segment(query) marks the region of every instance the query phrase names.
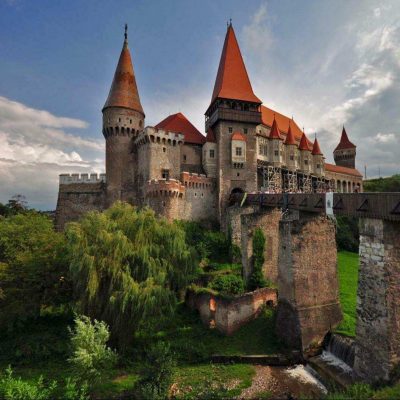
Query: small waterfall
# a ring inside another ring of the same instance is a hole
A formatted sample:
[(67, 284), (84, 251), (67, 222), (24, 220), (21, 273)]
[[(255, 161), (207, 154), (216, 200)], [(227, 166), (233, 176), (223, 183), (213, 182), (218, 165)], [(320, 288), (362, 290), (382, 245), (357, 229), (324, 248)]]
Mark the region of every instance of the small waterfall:
[(353, 340), (349, 338), (346, 338), (342, 336), (331, 334), (327, 339), (325, 348), (326, 352), (330, 353), (336, 357), (344, 362), (348, 366), (352, 368), (354, 365), (355, 349), (355, 345)]

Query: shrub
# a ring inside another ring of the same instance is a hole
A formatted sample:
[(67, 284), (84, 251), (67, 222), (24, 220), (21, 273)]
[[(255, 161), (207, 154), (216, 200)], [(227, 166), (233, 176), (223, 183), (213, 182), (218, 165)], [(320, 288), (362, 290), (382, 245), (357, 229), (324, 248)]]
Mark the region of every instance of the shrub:
[(0, 381), (0, 398), (7, 400), (44, 400), (53, 399), (54, 393), (56, 389), (57, 385), (56, 381), (52, 381), (47, 387), (44, 383), (43, 377), (41, 375), (36, 382), (30, 382), (24, 381), (20, 378), (14, 378), (12, 369), (8, 366), (5, 376)]
[(70, 378), (71, 377), (67, 378), (66, 377), (63, 396), (63, 400), (89, 400), (90, 398), (88, 394), (88, 387), (87, 383), (83, 383), (79, 384), (76, 379)]
[(86, 380), (92, 381), (98, 379), (102, 373), (110, 369), (116, 364), (117, 356), (106, 344), (108, 342), (110, 334), (107, 326), (104, 322), (95, 320), (92, 324), (90, 318), (83, 316), (79, 316), (75, 318), (75, 330), (71, 332), (71, 339), (73, 354), (68, 360), (71, 364), (76, 375), (81, 381)]
[(147, 399), (166, 399), (168, 396), (169, 389), (172, 382), (173, 374), (173, 370), (176, 364), (168, 343), (160, 341), (152, 345), (146, 352), (145, 358), (143, 366), (142, 377), (139, 384), (140, 398)]
[(254, 232), (253, 241), (253, 270), (248, 283), (248, 289), (253, 290), (266, 286), (266, 281), (264, 277), (262, 269), (264, 261), (265, 236), (260, 228), (256, 228)]
[(235, 295), (240, 294), (244, 292), (244, 286), (243, 279), (239, 276), (231, 274), (226, 275), (219, 275), (209, 284), (210, 288), (217, 291), (222, 294), (231, 295)]
[(358, 218), (353, 217), (341, 216), (336, 216), (337, 225), (336, 240), (337, 246), (339, 250), (346, 250), (352, 252), (358, 253), (359, 247), (359, 237)]

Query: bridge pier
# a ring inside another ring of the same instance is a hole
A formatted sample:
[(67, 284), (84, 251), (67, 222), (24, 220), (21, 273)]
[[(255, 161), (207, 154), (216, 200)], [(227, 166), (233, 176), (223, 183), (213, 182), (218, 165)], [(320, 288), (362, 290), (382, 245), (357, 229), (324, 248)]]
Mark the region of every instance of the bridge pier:
[(357, 297), (357, 312), (356, 347), (354, 368), (357, 373), (365, 379), (371, 382), (381, 380), (388, 380), (392, 371), (400, 362), (400, 223), (381, 219), (363, 218), (359, 222), (360, 230), (360, 258), (359, 279)]
[(335, 328), (342, 318), (338, 294), (337, 263), (337, 255), (335, 237), (335, 222), (324, 215), (305, 213), (294, 211), (280, 221), (279, 232), (278, 283), (278, 309), (276, 325), (277, 334), (288, 346), (301, 350), (304, 354), (311, 353), (316, 348), (320, 347), (327, 332)]

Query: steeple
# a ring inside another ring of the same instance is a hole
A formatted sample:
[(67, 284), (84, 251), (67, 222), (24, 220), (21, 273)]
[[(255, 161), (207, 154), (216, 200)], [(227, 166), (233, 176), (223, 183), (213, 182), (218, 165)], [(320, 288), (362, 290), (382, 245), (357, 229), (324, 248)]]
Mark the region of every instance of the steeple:
[(323, 154), (320, 148), (317, 138), (316, 137), (313, 145), (312, 154), (313, 155), (323, 155)]
[(227, 31), (223, 48), (220, 61), (217, 75), (211, 101), (212, 103), (218, 98), (246, 101), (256, 103), (261, 103), (261, 100), (254, 94), (246, 69), (237, 40), (235, 34), (231, 21), (230, 22), (227, 27)]
[(303, 129), (303, 134), (301, 138), (299, 146), (299, 150), (311, 151), (308, 141)]
[(123, 46), (108, 97), (103, 108), (103, 110), (109, 107), (121, 107), (131, 109), (144, 114), (140, 100), (135, 77), (131, 56), (128, 45), (127, 32), (127, 26), (125, 23), (125, 29)]
[(282, 135), (281, 137), (277, 122), (274, 115), (274, 118), (270, 133), (269, 138), (274, 139), (276, 139), (283, 140)]
[(346, 130), (345, 130), (344, 124), (343, 127), (340, 141), (338, 145), (335, 149), (334, 151), (339, 150), (348, 149), (352, 149), (357, 147), (349, 140)]
[(283, 142), (287, 145), (297, 145), (297, 143), (294, 136), (291, 126), (291, 120), (289, 120), (289, 124), (288, 131), (285, 142)]

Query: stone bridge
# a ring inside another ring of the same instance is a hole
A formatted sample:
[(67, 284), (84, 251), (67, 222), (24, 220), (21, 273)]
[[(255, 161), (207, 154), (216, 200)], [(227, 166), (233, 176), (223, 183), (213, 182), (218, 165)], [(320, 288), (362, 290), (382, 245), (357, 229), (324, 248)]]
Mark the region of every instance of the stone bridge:
[(354, 370), (368, 381), (388, 380), (391, 373), (400, 363), (400, 193), (362, 193), (264, 194), (251, 194), (235, 193), (230, 198), (231, 206), (228, 210), (226, 227), (230, 228), (233, 240), (241, 248), (244, 277), (248, 279), (252, 270), (252, 236), (256, 227), (262, 229), (266, 238), (264, 272), (265, 277), (277, 285), (279, 293), (277, 320), (277, 333), (288, 345), (300, 349), (305, 354), (310, 354), (321, 345), (326, 333), (337, 326), (342, 318), (339, 300), (337, 272), (336, 231), (335, 215), (359, 217), (360, 239), (360, 258), (357, 300), (356, 351)]

